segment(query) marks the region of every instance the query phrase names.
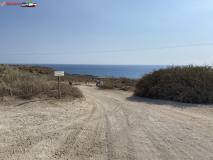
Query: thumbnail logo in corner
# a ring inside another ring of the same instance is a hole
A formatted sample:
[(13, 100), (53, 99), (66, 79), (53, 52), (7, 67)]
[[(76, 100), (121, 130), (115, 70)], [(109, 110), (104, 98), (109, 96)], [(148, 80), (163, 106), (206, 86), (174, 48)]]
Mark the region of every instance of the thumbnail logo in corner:
[(1, 4), (2, 6), (6, 3), (5, 2)]
[(5, 2), (0, 5), (4, 6), (5, 3), (7, 6), (14, 6), (21, 5), (21, 7), (33, 7), (38, 6), (37, 3), (32, 3), (32, 1), (27, 2), (29, 3), (24, 2), (20, 3), (22, 2)]
[(23, 5), (20, 7), (33, 7), (38, 6), (37, 3), (32, 3), (32, 1), (29, 1), (28, 4), (24, 2), (25, 3), (22, 2)]

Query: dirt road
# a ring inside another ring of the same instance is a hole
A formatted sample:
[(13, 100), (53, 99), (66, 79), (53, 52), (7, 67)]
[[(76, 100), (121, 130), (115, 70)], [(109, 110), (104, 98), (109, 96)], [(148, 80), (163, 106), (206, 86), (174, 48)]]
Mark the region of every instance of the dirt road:
[(213, 104), (208, 106), (187, 104), (133, 97), (130, 92), (102, 90), (98, 90), (96, 87), (82, 86), (78, 86), (86, 97), (85, 99), (72, 102), (54, 101), (33, 101), (26, 103), (11, 105), (0, 105), (0, 159), (20, 159), (24, 160), (37, 159), (42, 159), (46, 160), (55, 159), (84, 160), (82, 159), (99, 160), (153, 160), (157, 159), (168, 160), (172, 159), (177, 160), (191, 159), (196, 160), (213, 160)]

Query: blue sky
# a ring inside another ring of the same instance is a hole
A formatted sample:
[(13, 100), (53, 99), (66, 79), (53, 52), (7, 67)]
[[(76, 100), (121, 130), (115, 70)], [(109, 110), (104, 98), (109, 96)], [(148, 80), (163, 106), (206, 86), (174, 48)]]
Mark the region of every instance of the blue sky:
[[(190, 0), (186, 1), (180, 0), (118, 0), (72, 0), (68, 1), (44, 0), (31, 1), (39, 5), (34, 8), (27, 8), (16, 6), (0, 6), (0, 63), (25, 63), (48, 64), (99, 64), (162, 65), (183, 65), (192, 63), (197, 65), (212, 64), (213, 60), (213, 45), (208, 45), (170, 48), (156, 49), (157, 48), (165, 47), (182, 46), (213, 43), (213, 0)], [(145, 50), (152, 47), (154, 49)], [(5, 2), (14, 2), (5, 0)]]

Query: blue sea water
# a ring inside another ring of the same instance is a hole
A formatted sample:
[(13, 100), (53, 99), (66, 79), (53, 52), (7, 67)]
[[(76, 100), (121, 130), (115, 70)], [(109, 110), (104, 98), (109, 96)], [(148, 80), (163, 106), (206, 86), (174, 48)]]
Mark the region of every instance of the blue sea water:
[(34, 65), (44, 66), (56, 69), (57, 70), (63, 71), (67, 73), (73, 74), (86, 75), (90, 75), (104, 77), (113, 77), (120, 78), (118, 77), (135, 78), (141, 78), (142, 75), (147, 74), (153, 71), (153, 70), (157, 70), (161, 68), (165, 68), (168, 66), (166, 65), (94, 65), (70, 64), (25, 64), (23, 65), (27, 65), (36, 66)]

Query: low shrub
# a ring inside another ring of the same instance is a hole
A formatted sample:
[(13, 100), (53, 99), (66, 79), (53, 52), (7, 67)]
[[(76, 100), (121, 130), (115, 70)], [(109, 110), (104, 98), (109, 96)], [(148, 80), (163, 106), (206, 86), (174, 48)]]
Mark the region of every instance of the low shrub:
[(131, 79), (122, 77), (120, 78), (105, 78), (107, 79), (103, 80), (103, 84), (100, 85), (100, 88), (105, 89), (118, 89), (126, 91), (129, 90), (134, 90), (135, 86), (135, 85), (137, 81), (136, 79)]
[(209, 65), (202, 66), (198, 66), (188, 65), (186, 66), (169, 66), (165, 69), (156, 70), (149, 74), (144, 75), (138, 82), (136, 85), (136, 88), (133, 95), (144, 97), (158, 99), (168, 100), (181, 102), (194, 103), (213, 103), (213, 70)]
[[(39, 94), (45, 94), (47, 97), (51, 98), (50, 97), (58, 98), (58, 92), (57, 87), (58, 85), (56, 81), (50, 81), (51, 79), (42, 74), (37, 75), (37, 73), (30, 73), (30, 71), (20, 70), (18, 70), (12, 67), (8, 66), (0, 66), (0, 97), (9, 96), (7, 95), (14, 96), (15, 96), (22, 99), (30, 99), (34, 97), (41, 95)], [(63, 97), (70, 96), (74, 98), (78, 98), (83, 97), (83, 94), (77, 88), (61, 83), (61, 97)]]

